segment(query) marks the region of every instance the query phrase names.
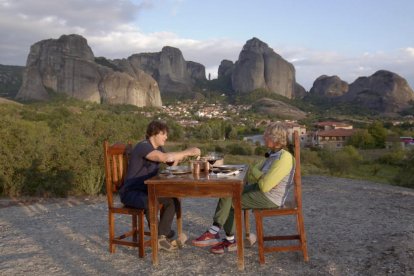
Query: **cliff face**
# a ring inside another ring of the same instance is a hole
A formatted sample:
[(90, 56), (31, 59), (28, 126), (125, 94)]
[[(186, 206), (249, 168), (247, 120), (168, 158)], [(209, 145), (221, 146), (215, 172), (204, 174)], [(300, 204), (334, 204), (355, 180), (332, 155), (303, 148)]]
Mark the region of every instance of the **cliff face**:
[(292, 99), (294, 95), (295, 85), (295, 70), (292, 64), (283, 59), (280, 55), (277, 54), (265, 43), (256, 38), (253, 38), (246, 42), (234, 66), (234, 69), (232, 73), (232, 86), (234, 91), (242, 93), (246, 93), (258, 89), (264, 89)]
[(162, 51), (157, 53), (147, 53), (135, 54), (129, 57), (128, 60), (134, 69), (141, 69), (154, 78), (158, 83), (162, 94), (167, 93), (186, 93), (191, 92), (194, 85), (197, 80), (206, 81), (205, 72), (205, 67), (199, 63), (188, 61), (190, 62), (185, 61), (181, 51), (176, 48), (167, 46), (162, 48)]
[(31, 46), (30, 52), (28, 57), (26, 67), (23, 74), (23, 84), (15, 98), (22, 100), (48, 100), (50, 97), (50, 91), (57, 93), (62, 93), (78, 99), (100, 103), (108, 103), (131, 104), (139, 106), (162, 106), (159, 90), (155, 80), (148, 76), (142, 76), (145, 74), (142, 70), (133, 72), (119, 72), (108, 66), (104, 66), (96, 63), (94, 55), (85, 38), (78, 35), (64, 35), (57, 39), (51, 39), (38, 42)]

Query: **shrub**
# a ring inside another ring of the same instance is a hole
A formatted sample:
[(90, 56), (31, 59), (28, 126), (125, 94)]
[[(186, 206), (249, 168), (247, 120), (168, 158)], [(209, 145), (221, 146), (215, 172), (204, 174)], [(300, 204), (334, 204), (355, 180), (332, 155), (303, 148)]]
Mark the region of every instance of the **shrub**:
[(335, 175), (342, 175), (350, 172), (353, 168), (359, 164), (362, 158), (356, 150), (352, 146), (348, 146), (338, 151), (323, 150), (319, 153), (322, 160), (324, 166), (329, 170), (330, 174)]
[(250, 155), (252, 154), (252, 150), (250, 145), (246, 144), (234, 143), (226, 146), (226, 150), (229, 154), (238, 155)]
[(405, 152), (401, 149), (397, 150), (394, 150), (389, 153), (385, 154), (382, 156), (378, 158), (378, 162), (383, 164), (394, 165), (400, 165), (404, 162)]
[(323, 164), (321, 158), (318, 154), (318, 152), (310, 150), (310, 149), (305, 148), (301, 150), (301, 161), (302, 163), (312, 165), (318, 168), (322, 168), (323, 166)]
[(414, 150), (412, 150), (408, 153), (407, 158), (406, 158), (401, 166), (401, 168), (395, 179), (397, 185), (408, 187), (410, 188), (414, 188)]
[(264, 156), (265, 154), (268, 150), (268, 148), (264, 146), (259, 145), (255, 147), (254, 152), (255, 155)]

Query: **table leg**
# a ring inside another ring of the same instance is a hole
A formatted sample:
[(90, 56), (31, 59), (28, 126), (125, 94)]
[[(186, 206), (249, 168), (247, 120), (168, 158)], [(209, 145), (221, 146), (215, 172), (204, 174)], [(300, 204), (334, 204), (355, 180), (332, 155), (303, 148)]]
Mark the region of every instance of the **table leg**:
[(148, 185), (148, 204), (150, 215), (150, 227), (151, 239), (152, 255), (152, 259), (153, 265), (158, 265), (158, 211), (158, 202), (157, 197), (155, 191), (155, 187), (152, 185)]
[(241, 198), (241, 191), (239, 191), (234, 193), (233, 198), (233, 202), (235, 218), (236, 228), (236, 237), (237, 247), (238, 263), (238, 267), (240, 271), (244, 270), (244, 255), (243, 234), (242, 219)]

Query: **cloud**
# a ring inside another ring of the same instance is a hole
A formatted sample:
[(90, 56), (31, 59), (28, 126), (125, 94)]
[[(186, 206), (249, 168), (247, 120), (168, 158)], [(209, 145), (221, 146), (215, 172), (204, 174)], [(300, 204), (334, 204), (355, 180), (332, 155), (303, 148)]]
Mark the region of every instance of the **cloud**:
[(131, 1), (93, 0), (86, 1), (80, 0), (62, 0), (58, 1), (52, 0), (33, 1), (29, 0), (0, 0), (0, 37), (2, 37), (2, 42), (0, 45), (0, 63), (7, 64), (23, 64), (29, 51), (30, 46), (36, 42), (44, 39), (57, 38), (61, 35), (74, 33), (86, 36), (104, 36), (108, 33), (110, 33), (124, 25), (130, 24), (141, 11), (151, 7), (148, 1), (143, 1), (139, 4), (135, 4)]
[[(76, 33), (85, 37), (96, 56), (104, 56), (111, 59), (120, 58), (126, 58), (132, 54), (146, 52), (160, 52), (163, 46), (172, 46), (180, 49), (185, 59), (203, 64), (212, 77), (216, 77), (219, 64), (224, 59), (236, 61), (245, 42), (227, 38), (194, 39), (182, 37), (171, 31), (144, 33), (135, 23), (141, 14), (152, 8), (154, 1), (124, 0), (120, 1), (112, 0), (44, 0), (40, 1), (24, 0), (0, 0), (0, 36), (2, 40), (0, 44), (0, 64), (24, 65), (31, 45), (41, 40), (52, 38), (57, 38), (64, 34)], [(296, 80), (308, 90), (312, 87), (313, 81), (321, 75), (336, 75), (350, 83), (360, 76), (368, 76), (381, 69), (392, 71), (407, 79), (414, 88), (414, 47), (409, 47), (387, 51), (367, 52), (351, 55), (335, 51), (327, 51), (289, 46), (273, 47), (277, 53), (294, 64), (296, 71)], [(168, 0), (173, 2), (173, 12), (180, 13), (181, 0)]]
[(331, 76), (336, 75), (346, 82), (351, 83), (361, 76), (369, 76), (380, 70), (386, 70), (394, 72), (407, 80), (412, 88), (414, 87), (414, 74), (412, 69), (414, 60), (414, 48), (408, 48), (404, 49), (396, 49), (392, 51), (387, 51), (365, 52), (358, 55), (347, 55), (334, 52), (327, 52), (310, 49), (280, 50), (281, 55), (295, 66), (296, 72), (296, 80), (308, 90), (312, 87), (313, 82), (321, 75), (327, 75)]

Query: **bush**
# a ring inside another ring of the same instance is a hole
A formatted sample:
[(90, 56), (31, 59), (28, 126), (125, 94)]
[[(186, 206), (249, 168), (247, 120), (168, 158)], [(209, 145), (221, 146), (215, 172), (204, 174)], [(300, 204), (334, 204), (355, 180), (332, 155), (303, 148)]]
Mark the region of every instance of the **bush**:
[(259, 146), (261, 145), (257, 146), (256, 147), (254, 151), (254, 154), (260, 156), (264, 156), (265, 154), (268, 150), (268, 148), (264, 146)]
[(322, 168), (323, 167), (323, 163), (319, 155), (318, 156), (318, 152), (310, 150), (310, 149), (305, 148), (301, 150), (301, 161), (303, 164), (307, 164), (312, 165), (318, 168)]
[(320, 156), (325, 167), (329, 170), (330, 174), (335, 175), (342, 175), (351, 172), (351, 170), (359, 164), (362, 158), (353, 146), (347, 146), (342, 149), (338, 151), (323, 150), (320, 152)]
[(235, 143), (226, 146), (226, 150), (229, 154), (238, 155), (251, 155), (252, 153), (252, 149), (250, 145), (246, 144)]
[(379, 158), (378, 157), (378, 162), (383, 164), (394, 165), (402, 165), (405, 157), (405, 153), (404, 151), (400, 149), (401, 150), (394, 150), (391, 152), (384, 155)]
[(410, 188), (414, 188), (414, 150), (412, 150), (408, 153), (407, 158), (406, 158), (401, 166), (400, 172), (397, 175), (395, 179), (397, 185), (408, 187)]

